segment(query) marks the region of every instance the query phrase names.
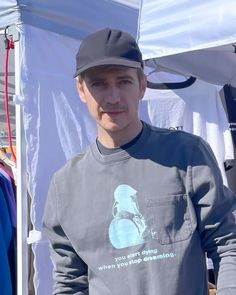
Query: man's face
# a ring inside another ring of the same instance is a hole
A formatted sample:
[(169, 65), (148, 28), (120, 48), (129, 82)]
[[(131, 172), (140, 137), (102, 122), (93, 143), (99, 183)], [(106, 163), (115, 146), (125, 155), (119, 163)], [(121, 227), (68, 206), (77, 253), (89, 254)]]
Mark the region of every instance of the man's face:
[(98, 131), (100, 136), (105, 132), (112, 134), (112, 132), (118, 132), (122, 131), (125, 135), (126, 129), (132, 133), (132, 128), (136, 128), (139, 122), (138, 113), (138, 106), (139, 100), (143, 97), (146, 87), (146, 81), (145, 77), (141, 78), (139, 77), (136, 69), (118, 66), (103, 66), (88, 70), (85, 74), (82, 82), (77, 81), (77, 86), (80, 97), (83, 102), (87, 104), (89, 112), (96, 122), (98, 127)]

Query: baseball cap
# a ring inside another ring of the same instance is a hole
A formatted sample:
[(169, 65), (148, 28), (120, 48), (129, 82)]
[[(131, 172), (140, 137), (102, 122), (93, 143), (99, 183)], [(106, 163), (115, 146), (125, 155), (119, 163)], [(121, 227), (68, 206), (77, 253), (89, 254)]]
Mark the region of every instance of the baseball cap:
[(93, 33), (83, 40), (77, 53), (76, 58), (76, 71), (74, 77), (91, 68), (104, 65), (118, 65), (130, 67), (135, 68), (143, 68), (142, 54), (135, 40), (129, 33), (116, 29), (108, 28)]

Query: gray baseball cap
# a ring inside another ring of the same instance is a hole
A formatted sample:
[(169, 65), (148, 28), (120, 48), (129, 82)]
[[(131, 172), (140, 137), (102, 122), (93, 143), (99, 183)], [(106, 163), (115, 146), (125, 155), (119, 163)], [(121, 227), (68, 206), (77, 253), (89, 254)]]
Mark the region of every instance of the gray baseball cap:
[(129, 33), (116, 29), (106, 28), (104, 29), (93, 33), (83, 40), (76, 56), (76, 71), (74, 77), (91, 68), (99, 66), (108, 65), (118, 65), (125, 66), (133, 68), (143, 68), (143, 64), (142, 55), (137, 43), (133, 37)]

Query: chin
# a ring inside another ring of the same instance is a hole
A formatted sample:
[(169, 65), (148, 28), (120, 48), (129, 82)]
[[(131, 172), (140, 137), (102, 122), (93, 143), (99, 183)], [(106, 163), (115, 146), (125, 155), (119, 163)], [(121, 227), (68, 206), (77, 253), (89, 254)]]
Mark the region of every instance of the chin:
[(114, 122), (108, 122), (100, 125), (104, 130), (112, 132), (115, 131), (113, 132), (119, 131), (125, 128), (124, 124), (120, 123), (121, 124)]
[(115, 124), (114, 123), (111, 127), (111, 125), (104, 128), (106, 130), (111, 132), (115, 132), (119, 131), (123, 129), (123, 127)]

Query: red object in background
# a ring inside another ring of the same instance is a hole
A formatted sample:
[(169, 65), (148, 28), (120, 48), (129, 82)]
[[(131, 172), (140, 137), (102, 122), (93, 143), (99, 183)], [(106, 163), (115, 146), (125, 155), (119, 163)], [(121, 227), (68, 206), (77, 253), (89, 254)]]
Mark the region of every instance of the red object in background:
[(12, 143), (11, 130), (9, 114), (8, 101), (8, 67), (9, 51), (10, 49), (14, 49), (14, 42), (12, 37), (11, 35), (8, 39), (6, 32), (7, 28), (5, 30), (5, 62), (4, 81), (4, 96), (5, 100), (4, 100), (6, 119), (7, 126), (8, 142), (9, 146), (12, 156), (14, 162), (16, 163), (16, 157), (14, 152)]

